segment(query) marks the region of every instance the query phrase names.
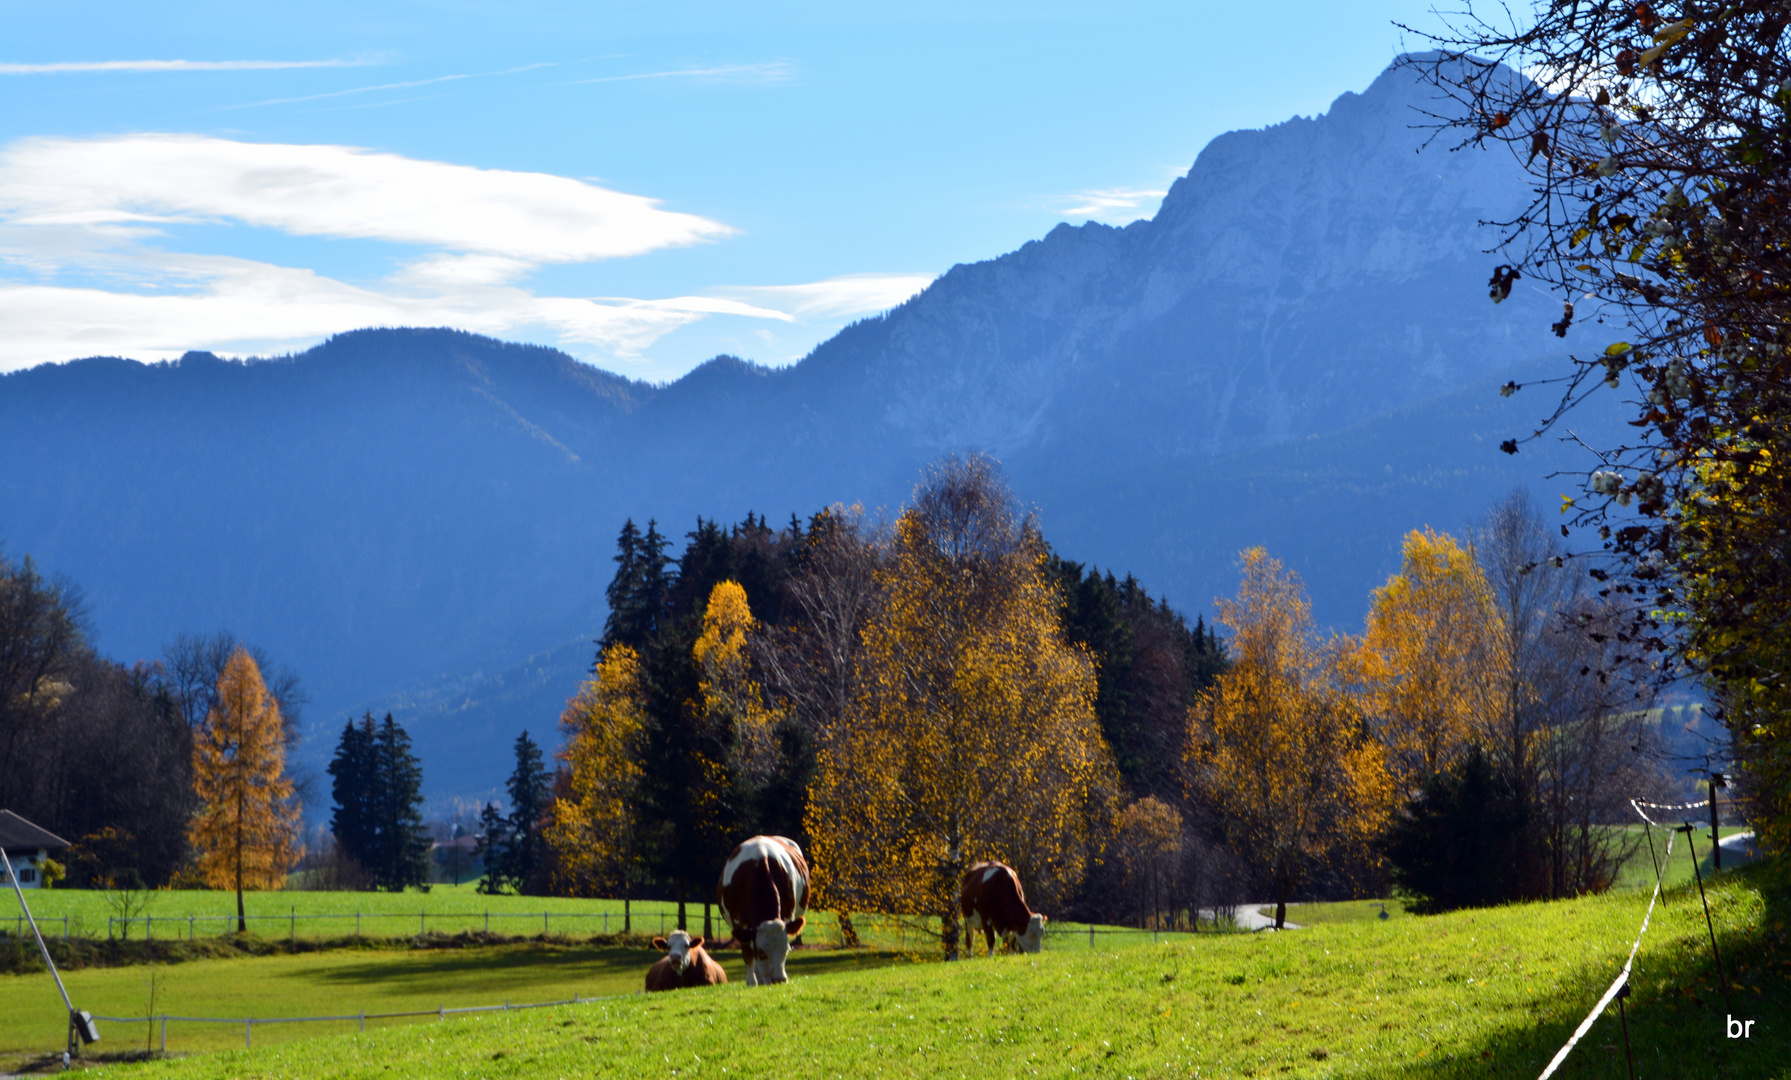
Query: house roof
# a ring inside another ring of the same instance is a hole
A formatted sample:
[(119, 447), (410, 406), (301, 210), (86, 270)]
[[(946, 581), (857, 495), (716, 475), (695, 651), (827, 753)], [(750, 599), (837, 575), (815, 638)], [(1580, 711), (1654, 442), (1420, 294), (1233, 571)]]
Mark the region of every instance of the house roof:
[(8, 810), (0, 809), (0, 848), (11, 849), (61, 849), (71, 846), (68, 842)]

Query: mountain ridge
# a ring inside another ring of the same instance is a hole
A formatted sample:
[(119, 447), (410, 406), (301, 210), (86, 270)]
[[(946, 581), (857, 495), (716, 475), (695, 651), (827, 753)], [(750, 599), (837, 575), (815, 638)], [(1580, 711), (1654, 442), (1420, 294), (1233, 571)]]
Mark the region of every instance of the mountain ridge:
[(626, 516), (678, 538), (698, 515), (736, 521), (751, 510), (777, 521), (836, 503), (897, 507), (929, 460), (954, 451), (993, 452), (1065, 557), (1128, 572), (1193, 615), (1234, 584), (1236, 551), (1264, 543), (1307, 577), (1320, 622), (1350, 626), (1396, 561), (1400, 535), (1424, 524), (1453, 530), (1515, 485), (1576, 464), (1572, 447), (1539, 444), (1514, 460), (1496, 452), (1497, 440), (1530, 429), (1529, 402), (1492, 393), (1508, 377), (1527, 382), (1582, 339), (1549, 336), (1552, 298), (1522, 289), (1498, 307), (1485, 300), (1482, 220), (1525, 196), (1513, 163), (1487, 155), (1421, 155), (1409, 113), (1427, 93), (1411, 71), (1396, 66), (1322, 116), (1213, 140), (1151, 218), (1122, 227), (1062, 224), (1011, 253), (954, 268), (891, 312), (852, 323), (788, 369), (717, 356), (671, 384), (647, 384), (586, 365), (556, 350), (427, 327), (353, 330), (293, 356), (239, 363), (200, 353), (153, 367), (102, 357), (0, 376), (0, 540), (86, 587), (108, 651), (151, 658), (174, 633), (226, 627), (264, 646), (313, 688), (310, 755), (349, 711), (388, 703), (413, 727), (435, 794), (484, 790), (510, 730), (548, 728), (589, 662), (577, 645), (597, 635), (615, 535)]

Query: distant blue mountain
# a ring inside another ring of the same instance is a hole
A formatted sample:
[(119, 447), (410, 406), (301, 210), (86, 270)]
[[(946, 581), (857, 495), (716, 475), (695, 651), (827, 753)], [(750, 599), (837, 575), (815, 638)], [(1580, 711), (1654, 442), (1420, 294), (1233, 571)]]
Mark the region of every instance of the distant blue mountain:
[[(736, 521), (751, 509), (778, 522), (838, 501), (896, 508), (928, 461), (946, 452), (983, 449), (997, 456), (1065, 556), (1130, 573), (1192, 613), (1235, 586), (1237, 551), (1261, 543), (1306, 577), (1320, 621), (1353, 628), (1412, 527), (1457, 529), (1515, 486), (1528, 484), (1549, 502), (1571, 482), (1544, 477), (1588, 462), (1553, 441), (1508, 458), (1497, 442), (1528, 431), (1551, 402), (1495, 388), (1560, 369), (1567, 343), (1547, 333), (1559, 302), (1522, 287), (1502, 306), (1487, 301), (1489, 219), (1509, 216), (1529, 190), (1512, 161), (1492, 153), (1424, 151), (1416, 106), (1433, 105), (1411, 70), (1395, 67), (1321, 116), (1215, 139), (1151, 219), (1120, 228), (1066, 225), (1004, 257), (954, 268), (900, 308), (850, 327), (786, 370), (720, 356), (666, 387), (629, 381), (549, 350), (434, 329), (359, 330), (292, 357), (239, 363), (196, 352), (168, 365), (92, 358), (0, 377), (0, 543), (85, 587), (104, 651), (123, 659), (154, 657), (176, 632), (231, 628), (293, 667), (311, 690), (306, 755), (320, 762), (350, 711), (392, 708), (413, 730), (432, 795), (481, 794), (501, 783), (516, 730), (547, 734), (589, 663), (616, 534), (625, 516), (682, 535), (698, 514)], [(1615, 430), (1609, 410), (1576, 417), (1576, 429), (1594, 445)]]

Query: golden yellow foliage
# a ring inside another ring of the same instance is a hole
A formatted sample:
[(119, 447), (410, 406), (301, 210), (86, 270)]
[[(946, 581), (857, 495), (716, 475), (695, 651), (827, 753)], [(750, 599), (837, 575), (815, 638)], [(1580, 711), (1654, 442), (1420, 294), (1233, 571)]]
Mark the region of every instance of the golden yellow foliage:
[(280, 888), (303, 850), (298, 841), (300, 809), (294, 797), (294, 784), (284, 773), (284, 732), (278, 707), (267, 690), (255, 661), (240, 646), (226, 663), (217, 686), (217, 702), (194, 737), (194, 786), (201, 805), (189, 828), (189, 838), (197, 853), (197, 870), (212, 888), (236, 889), (240, 930), (244, 930), (242, 891)]
[(1094, 714), (1095, 678), (1089, 658), (1063, 641), (1058, 623), (1058, 598), (1043, 572), (1044, 548), (1031, 527), (989, 520), (986, 507), (957, 519), (921, 508), (904, 513), (896, 524), (891, 557), (877, 576), (883, 601), (865, 630), (858, 697), (839, 724), (821, 733), (807, 816), (820, 905), (936, 915), (943, 919), (945, 951), (957, 953), (957, 893), (963, 871), (985, 858), (1006, 861), (1020, 873), (1029, 896), (1050, 903), (1081, 881), (1094, 839), (1091, 824), (1115, 773)]
[(1403, 788), (1446, 768), (1473, 743), (1490, 747), (1495, 737), (1490, 727), (1502, 711), (1505, 636), (1492, 590), (1476, 558), (1451, 537), (1428, 529), (1412, 531), (1405, 537), (1401, 569), (1373, 594), (1365, 636), (1347, 652), (1345, 666), (1389, 754), (1388, 764)]
[(712, 589), (705, 610), (702, 632), (692, 649), (699, 671), (699, 688), (703, 709), (710, 722), (731, 729), (735, 764), (745, 776), (759, 779), (775, 766), (776, 751), (772, 733), (783, 712), (767, 704), (765, 693), (753, 676), (749, 637), (757, 628), (744, 588), (733, 580), (723, 580)]
[(560, 888), (592, 896), (616, 888), (629, 901), (645, 855), (644, 770), (642, 766), (648, 723), (641, 683), (639, 657), (630, 646), (618, 642), (604, 650), (594, 674), (565, 709), (559, 723), (568, 740), (560, 756), (569, 773), (569, 797), (556, 799), (544, 839), (556, 851)]
[(1339, 686), (1333, 655), (1315, 642), (1309, 604), (1298, 579), (1258, 547), (1243, 553), (1244, 575), (1236, 598), (1219, 600), (1220, 620), (1231, 629), (1230, 666), (1189, 713), (1188, 761), (1201, 794), (1220, 809), (1231, 844), (1262, 868), (1273, 898), (1280, 906), (1305, 877), (1337, 853), (1364, 850), (1387, 816), (1391, 790), (1382, 747), (1367, 732), (1348, 695)]

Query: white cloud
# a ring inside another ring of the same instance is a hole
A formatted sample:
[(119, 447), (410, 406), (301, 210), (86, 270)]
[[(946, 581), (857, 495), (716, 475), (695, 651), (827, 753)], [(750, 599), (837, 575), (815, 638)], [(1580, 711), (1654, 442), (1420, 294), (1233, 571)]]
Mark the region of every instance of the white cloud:
[(494, 335), (540, 330), (582, 353), (627, 362), (670, 331), (711, 315), (729, 315), (788, 322), (789, 314), (732, 300), (696, 296), (661, 299), (542, 297), (471, 272), (456, 280), (451, 272), (429, 280), (409, 268), (381, 289), (359, 287), (304, 270), (218, 256), (158, 256), (155, 270), (165, 274), (165, 290), (154, 292), (0, 283), (0, 371), (93, 355), (120, 355), (145, 361), (177, 357), (191, 348), (241, 355), (278, 353), (307, 347), (334, 333), (372, 326), (448, 326)]
[[(189, 135), (137, 135), (97, 139), (34, 138), (0, 148), (0, 371), (100, 354), (156, 361), (201, 348), (228, 355), (270, 355), (307, 348), (332, 334), (370, 326), (448, 326), (498, 336), (553, 342), (590, 361), (663, 378), (681, 373), (644, 353), (668, 334), (710, 317), (775, 328), (784, 349), (805, 351), (840, 319), (894, 307), (933, 280), (928, 274), (859, 274), (794, 285), (723, 288), (659, 299), (537, 295), (523, 283), (541, 265), (626, 256), (727, 235), (728, 227), (704, 218), (661, 210), (655, 201), (556, 176), (428, 162), (348, 147), (251, 144)], [(353, 237), (409, 246), (409, 256), (381, 281), (350, 283), (305, 269), (228, 256), (171, 250), (172, 226), (189, 223), (237, 224), (308, 236)]]
[(1166, 190), (1115, 188), (1090, 190), (1076, 193), (1067, 198), (1073, 204), (1061, 211), (1066, 217), (1100, 219), (1116, 219), (1131, 220), (1142, 216), (1142, 206), (1152, 200), (1160, 199), (1167, 194)]
[(654, 199), (617, 192), (565, 177), (423, 161), (345, 146), (246, 143), (195, 135), (144, 134), (92, 139), (28, 138), (0, 148), (0, 220), (13, 225), (151, 225), (199, 222), (234, 222), (308, 236), (375, 239), (451, 251), (504, 256), (534, 263), (576, 262), (641, 254), (661, 247), (687, 245), (730, 234), (729, 227), (697, 216), (660, 209)]
[(127, 61), (61, 62), (31, 64), (13, 63), (0, 63), (0, 75), (16, 75), (123, 72), (128, 73), (213, 71), (270, 70), (363, 66), (373, 61), (356, 60), (277, 61), (267, 60), (215, 61), (164, 60), (131, 60)]
[(779, 286), (735, 287), (715, 290), (719, 294), (744, 297), (805, 319), (836, 319), (881, 312), (897, 306), (928, 286), (935, 279), (933, 274), (910, 273), (906, 274), (860, 274), (840, 276), (813, 283)]

